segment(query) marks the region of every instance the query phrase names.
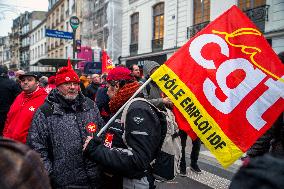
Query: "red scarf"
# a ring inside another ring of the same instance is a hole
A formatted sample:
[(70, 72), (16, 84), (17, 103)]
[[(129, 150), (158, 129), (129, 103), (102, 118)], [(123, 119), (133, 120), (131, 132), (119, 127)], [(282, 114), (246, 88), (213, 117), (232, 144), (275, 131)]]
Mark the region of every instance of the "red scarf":
[(111, 99), (109, 103), (109, 105), (111, 113), (116, 113), (119, 109), (119, 108), (123, 106), (132, 95), (137, 91), (140, 86), (140, 85), (136, 80), (135, 82), (126, 84), (120, 89), (119, 90)]

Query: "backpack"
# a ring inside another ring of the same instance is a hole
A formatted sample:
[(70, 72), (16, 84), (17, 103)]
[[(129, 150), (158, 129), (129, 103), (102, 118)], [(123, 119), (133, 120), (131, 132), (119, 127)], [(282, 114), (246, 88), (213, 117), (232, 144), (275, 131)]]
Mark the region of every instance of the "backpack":
[(134, 98), (129, 102), (123, 110), (121, 118), (121, 124), (125, 125), (127, 111), (131, 104), (135, 101), (143, 101), (149, 104), (156, 112), (159, 118), (161, 123), (161, 127), (167, 129), (162, 129), (162, 135), (161, 140), (160, 147), (155, 156), (155, 159), (151, 163), (152, 173), (156, 179), (164, 181), (173, 180), (177, 174), (180, 162), (181, 156), (181, 146), (180, 137), (178, 137), (178, 132), (179, 130), (174, 118), (174, 116), (171, 110), (167, 109), (167, 112), (161, 111), (157, 108), (150, 102), (143, 98)]

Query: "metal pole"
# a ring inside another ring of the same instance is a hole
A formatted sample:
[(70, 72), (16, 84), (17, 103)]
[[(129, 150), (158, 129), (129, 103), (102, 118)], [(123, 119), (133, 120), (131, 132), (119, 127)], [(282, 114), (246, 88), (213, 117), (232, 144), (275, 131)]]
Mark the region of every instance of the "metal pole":
[(76, 43), (76, 39), (75, 41), (76, 37), (76, 29), (73, 29), (73, 59), (75, 59), (75, 55)]
[(123, 111), (124, 107), (134, 98), (135, 98), (136, 95), (140, 93), (145, 86), (153, 79), (150, 78), (141, 86), (140, 87), (127, 102), (119, 109), (107, 123), (99, 132), (97, 135), (99, 137), (109, 126), (115, 119), (119, 113)]

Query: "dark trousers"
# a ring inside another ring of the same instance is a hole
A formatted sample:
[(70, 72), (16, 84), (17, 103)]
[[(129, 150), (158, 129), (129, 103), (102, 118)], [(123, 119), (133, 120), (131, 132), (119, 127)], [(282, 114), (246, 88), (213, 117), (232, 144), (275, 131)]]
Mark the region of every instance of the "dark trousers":
[[(185, 172), (186, 170), (185, 150), (187, 137), (187, 133), (181, 130), (179, 131), (179, 135), (181, 139), (181, 143), (182, 151), (181, 149), (182, 155), (180, 165), (180, 170), (181, 172)], [(190, 157), (191, 159), (191, 165), (196, 164), (197, 164), (198, 159), (201, 145), (201, 142), (199, 138), (198, 138), (193, 141), (192, 142), (192, 149)]]

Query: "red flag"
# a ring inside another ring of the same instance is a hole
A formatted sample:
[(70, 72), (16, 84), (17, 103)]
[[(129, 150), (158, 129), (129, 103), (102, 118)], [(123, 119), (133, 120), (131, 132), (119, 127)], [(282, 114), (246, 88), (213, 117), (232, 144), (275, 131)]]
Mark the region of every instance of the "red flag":
[(102, 73), (107, 73), (116, 66), (113, 65), (113, 63), (111, 59), (110, 59), (107, 53), (103, 50), (102, 53)]
[(188, 122), (178, 109), (176, 106), (173, 106), (173, 113), (175, 117), (175, 120), (179, 128), (180, 129), (186, 132), (189, 137), (194, 141), (197, 137), (196, 133), (193, 131)]
[(280, 113), (284, 111), (284, 66), (279, 59), (262, 34), (251, 21), (237, 6), (233, 6), (196, 35), (192, 38), (182, 47), (163, 65), (154, 73), (151, 77), (161, 89), (172, 101), (188, 122), (194, 131), (205, 145), (216, 157), (223, 166), (227, 167), (240, 157), (260, 136), (268, 130), (277, 118)]

